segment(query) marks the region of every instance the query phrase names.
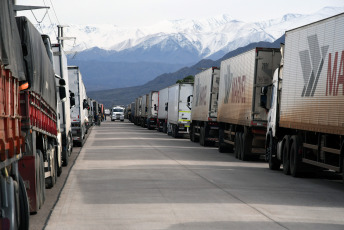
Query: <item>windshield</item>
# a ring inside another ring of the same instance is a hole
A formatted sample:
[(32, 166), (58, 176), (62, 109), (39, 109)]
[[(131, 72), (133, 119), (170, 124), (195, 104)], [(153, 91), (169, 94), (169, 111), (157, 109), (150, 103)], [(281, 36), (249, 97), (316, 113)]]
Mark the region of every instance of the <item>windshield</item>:
[(118, 109), (113, 109), (113, 112), (123, 112), (123, 109), (122, 109), (116, 108)]

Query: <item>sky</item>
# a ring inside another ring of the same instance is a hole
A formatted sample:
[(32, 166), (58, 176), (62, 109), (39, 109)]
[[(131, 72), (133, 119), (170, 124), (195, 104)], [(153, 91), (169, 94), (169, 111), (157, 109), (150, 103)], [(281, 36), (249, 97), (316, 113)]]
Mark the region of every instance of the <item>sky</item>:
[(17, 0), (17, 5), (26, 5), (53, 6), (44, 18), (45, 10), (33, 10), (36, 20), (32, 15), (31, 11), (21, 12), (17, 15), (25, 15), (29, 17), (32, 22), (36, 21), (51, 22), (62, 25), (75, 24), (89, 25), (90, 24), (111, 24), (123, 27), (138, 27), (149, 26), (161, 21), (167, 20), (188, 19), (198, 19), (207, 18), (224, 14), (228, 14), (233, 19), (246, 22), (252, 22), (261, 21), (269, 19), (279, 18), (288, 13), (310, 14), (316, 12), (326, 6), (331, 6), (344, 7), (344, 0), (96, 0)]

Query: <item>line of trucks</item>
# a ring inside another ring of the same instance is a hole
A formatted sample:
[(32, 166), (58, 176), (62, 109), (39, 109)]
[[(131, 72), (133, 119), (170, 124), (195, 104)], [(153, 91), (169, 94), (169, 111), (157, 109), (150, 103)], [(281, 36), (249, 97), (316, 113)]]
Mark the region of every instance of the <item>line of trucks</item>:
[(130, 106), (131, 113), (130, 119), (134, 124), (164, 132), (176, 137), (187, 133), (193, 142), (199, 142), (201, 146), (217, 145), (220, 152), (234, 152), (236, 158), (244, 161), (264, 156), (271, 170), (278, 170), (283, 164), (283, 173), (297, 176), (304, 172), (325, 169), (344, 174), (344, 39), (344, 13), (335, 16), (285, 32), (285, 44), (281, 44), (280, 49), (272, 48), (256, 48), (222, 61), (220, 67), (213, 67), (196, 74), (193, 83), (179, 83), (138, 97)]
[(29, 213), (36, 213), (43, 206), (45, 199), (45, 189), (53, 187), (58, 177), (62, 172), (62, 166), (68, 165), (68, 158), (72, 152), (73, 144), (83, 145), (86, 132), (93, 122), (95, 116), (101, 106), (98, 102), (87, 98), (85, 87), (78, 66), (67, 66), (67, 59), (61, 44), (51, 44), (49, 36), (40, 34), (32, 23), (26, 17), (15, 17), (13, 1), (0, 0), (0, 229), (4, 230), (21, 229), (29, 229)]

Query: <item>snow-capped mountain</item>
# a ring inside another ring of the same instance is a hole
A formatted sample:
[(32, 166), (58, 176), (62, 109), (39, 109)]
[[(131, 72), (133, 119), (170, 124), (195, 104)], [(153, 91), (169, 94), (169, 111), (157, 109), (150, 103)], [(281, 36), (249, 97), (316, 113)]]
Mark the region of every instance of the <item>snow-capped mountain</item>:
[[(71, 25), (65, 29), (65, 36), (72, 36), (77, 38), (75, 46), (72, 47), (70, 42), (65, 48), (78, 52), (91, 49), (96, 47), (102, 50), (101, 56), (112, 56), (113, 61), (117, 61), (114, 56), (124, 57), (133, 54), (137, 51), (142, 54), (152, 49), (154, 54), (159, 51), (164, 53), (183, 50), (183, 53), (191, 53), (196, 59), (209, 58), (218, 58), (223, 54), (252, 42), (261, 41), (267, 41), (271, 42), (283, 35), (285, 31), (294, 28), (340, 13), (344, 11), (344, 7), (327, 7), (311, 15), (291, 14), (284, 15), (282, 18), (259, 22), (249, 23), (238, 21), (232, 18), (228, 15), (223, 15), (211, 18), (198, 20), (182, 20), (164, 21), (148, 27), (139, 28), (127, 27), (121, 27), (114, 25)], [(53, 25), (43, 27), (43, 31), (55, 37), (53, 30)], [(145, 55), (144, 60), (148, 60)]]

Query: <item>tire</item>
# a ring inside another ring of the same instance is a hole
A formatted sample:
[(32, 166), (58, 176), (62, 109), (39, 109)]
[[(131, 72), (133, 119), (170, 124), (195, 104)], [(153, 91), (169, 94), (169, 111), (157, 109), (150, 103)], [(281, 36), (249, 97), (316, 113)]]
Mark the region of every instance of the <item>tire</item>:
[(234, 139), (235, 143), (234, 141), (235, 145), (234, 143), (235, 148), (234, 150), (235, 158), (239, 159), (239, 147), (240, 149), (239, 144), (240, 140), (239, 139), (239, 134), (237, 131), (235, 135), (235, 141)]
[(294, 135), (291, 139), (292, 143), (290, 150), (290, 172), (293, 177), (297, 177), (300, 175), (301, 167), (301, 158), (298, 152), (300, 146), (298, 137)]
[(238, 134), (238, 147), (237, 145), (238, 149), (238, 159), (241, 160), (242, 160), (242, 134), (240, 131)]
[(50, 154), (54, 154), (54, 156), (52, 160), (50, 162), (50, 156), (46, 157), (48, 158), (48, 162), (50, 166), (51, 170), (51, 176), (45, 179), (46, 184), (46, 188), (51, 189), (49, 188), (53, 188), (56, 182), (57, 173), (57, 169), (56, 156), (54, 152), (51, 152), (51, 146), (49, 146)]
[[(277, 158), (276, 146), (276, 142), (272, 135), (268, 135), (270, 136), (269, 140), (269, 144), (266, 148), (266, 154), (268, 158), (269, 165), (269, 169), (272, 170), (276, 170), (280, 169), (281, 162), (280, 164), (280, 162)], [(272, 156), (275, 155), (275, 157)]]
[(205, 135), (205, 129), (202, 125), (202, 127), (200, 127), (200, 138), (199, 142), (201, 146), (206, 146)]
[(252, 155), (252, 135), (246, 132), (242, 133), (242, 160), (244, 161), (248, 161)]
[(290, 156), (289, 152), (290, 146), (289, 136), (285, 136), (284, 141), (282, 154), (283, 164), (283, 173), (286, 175), (290, 175)]
[(30, 216), (29, 207), (28, 196), (26, 190), (22, 177), (19, 174), (18, 178), (19, 182), (19, 210), (20, 218), (19, 216), (20, 221), (18, 230), (28, 230), (29, 228), (29, 214)]

